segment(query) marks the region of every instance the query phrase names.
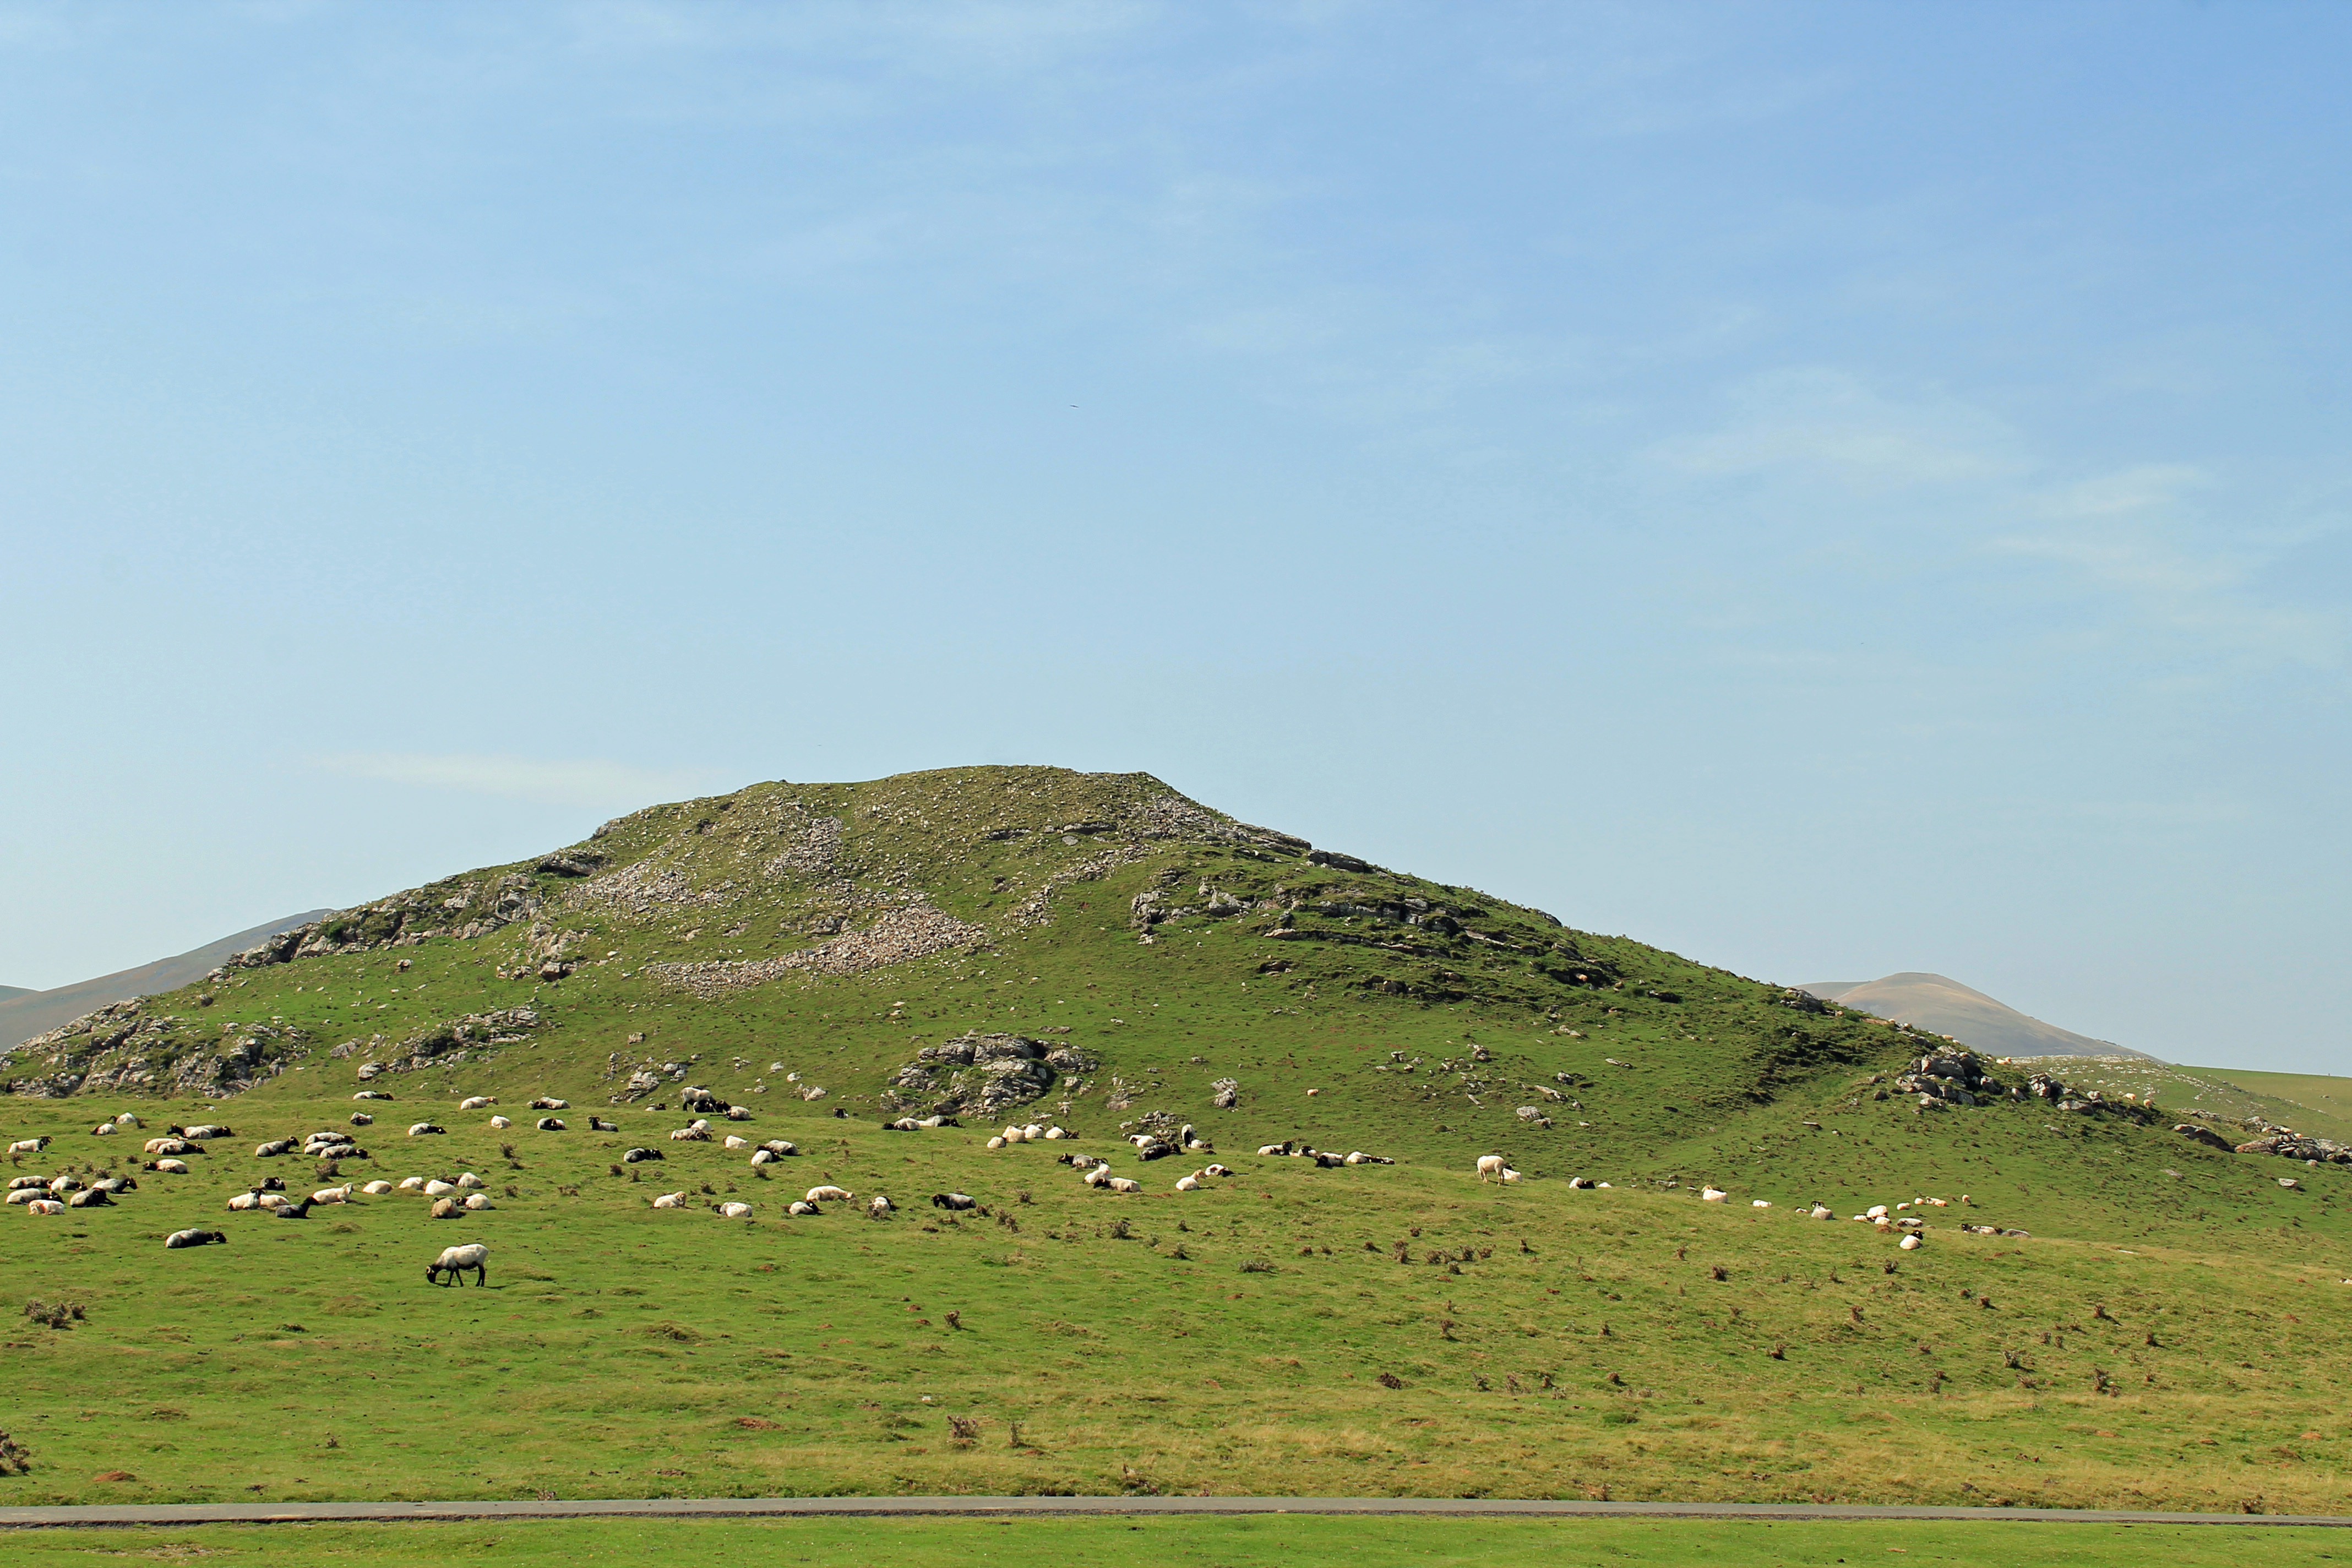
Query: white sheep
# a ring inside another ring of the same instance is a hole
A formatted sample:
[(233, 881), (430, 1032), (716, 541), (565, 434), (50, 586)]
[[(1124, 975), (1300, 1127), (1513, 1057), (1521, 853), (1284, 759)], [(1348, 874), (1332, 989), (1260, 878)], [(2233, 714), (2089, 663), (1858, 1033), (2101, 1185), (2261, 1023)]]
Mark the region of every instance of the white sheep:
[(754, 1166), (760, 1166), (778, 1162), (780, 1157), (767, 1148), (756, 1149), (751, 1157), (750, 1163)]
[[(17, 1141), (8, 1145), (6, 1152), (11, 1157), (39, 1153), (52, 1140), (48, 1135), (40, 1135), (34, 1138)], [(146, 1152), (152, 1154), (160, 1152), (151, 1147)]]
[(458, 1110), (468, 1111), (486, 1108), (497, 1103), (496, 1096), (478, 1095), (462, 1100), (458, 1106)]
[(154, 1171), (165, 1173), (188, 1173), (189, 1167), (184, 1161), (171, 1158), (163, 1158), (152, 1162), (151, 1167)]
[(465, 1212), (464, 1207), (452, 1197), (445, 1196), (436, 1200), (429, 1210), (429, 1217), (436, 1219), (460, 1217)]
[(1817, 1203), (1807, 1211), (1808, 1216), (1815, 1220), (1829, 1220), (1834, 1217), (1833, 1212), (1825, 1205)]
[(9, 1190), (5, 1196), (5, 1205), (14, 1205), (38, 1201), (46, 1196), (46, 1189), (41, 1187), (27, 1187)]
[(281, 1210), (289, 1205), (290, 1201), (282, 1192), (266, 1191), (256, 1194), (258, 1205), (263, 1209), (272, 1211)]
[(684, 1207), (688, 1194), (682, 1191), (659, 1194), (653, 1198), (651, 1206), (657, 1209), (677, 1209)]
[(847, 1201), (855, 1197), (853, 1193), (837, 1185), (822, 1184), (809, 1189), (805, 1195), (805, 1200), (813, 1204), (833, 1201)]
[(991, 1136), (987, 1141), (985, 1147), (992, 1151), (1003, 1149), (1006, 1145), (1006, 1140), (1000, 1135)]
[(436, 1124), (426, 1121), (409, 1125), (406, 1135), (412, 1137), (443, 1134), (446, 1130)]
[(510, 1128), (513, 1124), (510, 1119), (503, 1115), (493, 1115), (489, 1120), (488, 1125), (494, 1130), (506, 1130)]
[(24, 1205), (25, 1211), (29, 1215), (54, 1215), (67, 1212), (67, 1205), (54, 1199), (44, 1198), (36, 1200)]
[(547, 1116), (540, 1119), (534, 1125), (537, 1131), (562, 1131), (568, 1130), (565, 1122), (560, 1119), (551, 1116)]
[(1187, 1175), (1178, 1179), (1173, 1185), (1176, 1191), (1192, 1191), (1198, 1190), (1202, 1184), (1197, 1175)]
[(753, 1211), (751, 1205), (737, 1201), (729, 1201), (714, 1205), (716, 1211), (723, 1217), (733, 1219), (751, 1219)]
[(398, 1184), (398, 1190), (404, 1192), (422, 1192), (428, 1179), (420, 1175), (413, 1175), (403, 1179)]
[(1759, 1199), (1759, 1200), (1751, 1200), (1751, 1207), (1759, 1209), (1768, 1209), (1773, 1206), (1770, 1201)]
[(1905, 1235), (1897, 1245), (1902, 1250), (1914, 1250), (1924, 1246), (1923, 1238), (1916, 1233)]
[[(1286, 1145), (1277, 1143), (1262, 1146), (1256, 1152), (1263, 1156), (1276, 1156), (1284, 1155), (1288, 1152)], [(1495, 1159), (1499, 1166), (1500, 1156), (1489, 1156), (1481, 1158), (1480, 1164), (1482, 1173), (1486, 1168), (1485, 1162), (1486, 1158)]]
[(374, 1119), (372, 1115), (362, 1112), (353, 1112), (349, 1118), (350, 1125), (362, 1127), (373, 1125)]
[(895, 1206), (887, 1195), (877, 1194), (870, 1199), (867, 1206), (870, 1216), (878, 1219), (886, 1216), (892, 1212)]
[(382, 1195), (394, 1192), (394, 1184), (389, 1181), (378, 1179), (365, 1184), (360, 1190), (364, 1194), (371, 1195)]
[(816, 1215), (821, 1212), (815, 1205), (803, 1201), (795, 1201), (788, 1205), (787, 1214), (799, 1217)]
[(1883, 1204), (1871, 1206), (1862, 1217), (1874, 1222), (1886, 1219), (1890, 1214), (1888, 1205)]
[[(142, 1152), (150, 1156), (174, 1155), (194, 1152), (193, 1147), (175, 1136), (165, 1136), (148, 1140), (142, 1147)], [(36, 1152), (48, 1142), (47, 1137), (28, 1142), (11, 1145), (9, 1152), (13, 1154), (26, 1152)]]
[(1021, 1130), (1024, 1141), (1034, 1141), (1042, 1140), (1045, 1135), (1045, 1128), (1036, 1124), (1026, 1124)]
[(487, 1186), (487, 1182), (478, 1174), (469, 1171), (460, 1173), (455, 1182), (457, 1186), (467, 1189), (479, 1189)]
[(233, 1130), (224, 1124), (196, 1124), (184, 1129), (181, 1135), (191, 1140), (201, 1142), (217, 1138), (234, 1136)]
[(1228, 1168), (1217, 1163), (1213, 1163), (1203, 1168), (1202, 1174), (1219, 1177), (1230, 1177), (1234, 1173)]
[(1067, 1139), (1072, 1135), (1057, 1125), (1049, 1127), (1044, 1132), (1044, 1139), (1050, 1141), (1058, 1141)]
[(225, 1232), (191, 1229), (174, 1231), (165, 1238), (164, 1247), (174, 1249), (216, 1244), (226, 1244), (228, 1238)]
[(736, 1135), (729, 1134), (724, 1139), (724, 1148), (730, 1151), (737, 1151), (754, 1147), (751, 1142)]
[(1524, 1179), (1522, 1173), (1516, 1170), (1506, 1166), (1499, 1172), (1499, 1180), (1506, 1184), (1517, 1184)]
[(1701, 1196), (1703, 1202), (1717, 1203), (1725, 1203), (1729, 1194), (1724, 1190), (1710, 1185), (1704, 1188)]
[(263, 1194), (256, 1192), (248, 1192), (233, 1195), (226, 1206), (233, 1212), (256, 1210), (263, 1206), (260, 1200)]
[(1089, 1187), (1099, 1187), (1113, 1180), (1108, 1166), (1103, 1164), (1097, 1164), (1087, 1169), (1082, 1179)]
[(486, 1284), (487, 1245), (480, 1243), (447, 1247), (426, 1269), (428, 1283), (438, 1283), (438, 1275), (446, 1272), (452, 1284), (462, 1284), (461, 1272), (469, 1269), (476, 1271), (478, 1287)]
[(424, 1182), (422, 1189), (425, 1194), (429, 1197), (438, 1197), (456, 1194), (461, 1190), (457, 1184), (435, 1178)]
[(91, 1133), (98, 1136), (111, 1135), (117, 1132), (118, 1129), (112, 1121), (102, 1121), (91, 1129)]
[(488, 1210), (494, 1206), (491, 1199), (488, 1194), (483, 1192), (474, 1192), (467, 1194), (464, 1200), (463, 1206), (469, 1211)]
[(1113, 1192), (1127, 1194), (1139, 1193), (1143, 1190), (1140, 1183), (1131, 1178), (1120, 1177), (1110, 1177), (1107, 1184)]
[(142, 1125), (141, 1119), (133, 1113), (126, 1110), (118, 1114), (113, 1120), (118, 1127), (136, 1129)]
[(325, 1188), (314, 1191), (310, 1201), (316, 1204), (346, 1204), (357, 1189), (353, 1184), (348, 1183), (341, 1186)]
[(1498, 1154), (1489, 1154), (1478, 1157), (1475, 1163), (1476, 1173), (1482, 1181), (1493, 1176), (1498, 1176), (1506, 1167), (1505, 1158)]
[(568, 1100), (551, 1097), (542, 1097), (530, 1102), (529, 1109), (544, 1111), (559, 1110), (570, 1109)]

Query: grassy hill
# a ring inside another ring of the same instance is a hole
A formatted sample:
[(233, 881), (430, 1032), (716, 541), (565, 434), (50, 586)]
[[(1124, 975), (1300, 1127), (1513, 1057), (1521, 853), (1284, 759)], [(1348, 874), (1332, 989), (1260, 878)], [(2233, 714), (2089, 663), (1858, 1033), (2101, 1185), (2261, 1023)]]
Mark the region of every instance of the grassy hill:
[(1947, 976), (1923, 972), (1902, 972), (1865, 983), (1812, 983), (1801, 988), (1825, 1001), (1951, 1037), (1988, 1055), (2025, 1058), (2114, 1057), (2154, 1062), (2147, 1054), (2058, 1028)]
[[(7, 1061), (9, 1137), (58, 1136), (25, 1170), (133, 1166), (137, 1141), (88, 1129), (126, 1104), (155, 1121), (227, 1121), (238, 1133), (108, 1208), (0, 1224), (9, 1276), (89, 1307), (81, 1325), (15, 1335), (0, 1418), (36, 1455), (0, 1498), (718, 1494), (748, 1490), (1405, 1492), (2336, 1507), (2348, 1343), (2329, 1297), (2352, 1272), (2343, 1170), (2200, 1148), (2133, 1106), (2046, 1099), (1929, 1105), (1892, 1081), (1932, 1040), (1808, 997), (1225, 818), (1146, 776), (982, 767), (835, 786), (776, 784), (634, 814), (551, 856), (466, 874), (329, 917), (182, 989), (36, 1039)], [(483, 1173), (498, 1206), (449, 1223), (392, 1195), (287, 1221), (222, 1212), (225, 1197), (272, 1172), (310, 1185), (310, 1163), (253, 1158), (259, 1139), (341, 1124), (362, 1087), (390, 1095), (347, 1176)], [(715, 1143), (669, 1142), (688, 1083), (751, 1109), (745, 1136), (793, 1140), (800, 1155), (761, 1169)], [(444, 1243), (478, 1237), (494, 1248), (490, 1290), (425, 1289), (420, 1267)], [(782, 1202), (822, 1180), (898, 1200), (890, 1219), (786, 1217)], [(1843, 1215), (1934, 1197), (1919, 1252), (1867, 1226), (1799, 1217), (1817, 1199)], [(977, 1035), (1036, 1042), (994, 1074), (919, 1053)], [(1121, 1140), (1187, 1122), (1217, 1150), (1140, 1164)], [(1288, 1139), (1397, 1161), (1334, 1170), (1254, 1151)], [(1055, 1154), (1108, 1155), (1144, 1193), (1092, 1192)], [(749, 1222), (647, 1206), (664, 1190), (754, 1204)], [(1057, 1122), (1077, 1141), (984, 1148), (991, 1125)], [(164, 1231), (200, 1224), (231, 1232), (229, 1247), (163, 1253)], [(1478, 1183), (1471, 1161), (1495, 1151), (1530, 1177), (1507, 1189)], [(567, 1098), (567, 1131), (534, 1131), (522, 1100)], [(959, 1107), (965, 1125), (907, 1134), (881, 1121)], [(454, 1108), (468, 1094), (496, 1094), (514, 1130)], [(1173, 1179), (1214, 1158), (1238, 1174), (1179, 1193)], [(987, 1215), (926, 1207), (939, 1191), (971, 1193)]]
[(0, 986), (0, 1047), (12, 1047), (103, 1005), (188, 985), (228, 958), (257, 942), (331, 912), (320, 909), (219, 938), (184, 952), (92, 979), (40, 991)]

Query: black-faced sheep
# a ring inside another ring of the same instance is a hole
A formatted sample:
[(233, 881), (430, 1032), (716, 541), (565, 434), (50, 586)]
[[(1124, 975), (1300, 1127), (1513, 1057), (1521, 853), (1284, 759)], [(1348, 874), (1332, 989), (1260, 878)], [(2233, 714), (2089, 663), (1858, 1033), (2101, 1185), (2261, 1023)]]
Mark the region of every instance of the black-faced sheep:
[(956, 1211), (971, 1210), (977, 1206), (977, 1199), (970, 1195), (959, 1193), (942, 1193), (934, 1194), (929, 1201), (934, 1207)]
[(429, 1285), (438, 1283), (440, 1274), (446, 1273), (452, 1285), (462, 1285), (462, 1272), (470, 1269), (476, 1273), (478, 1287), (485, 1286), (488, 1248), (485, 1244), (474, 1243), (449, 1247), (444, 1249), (434, 1262), (428, 1265), (425, 1271)]
[(568, 1100), (551, 1097), (541, 1097), (530, 1101), (528, 1109), (541, 1111), (550, 1111), (570, 1109)]
[(256, 1147), (255, 1158), (272, 1158), (288, 1154), (298, 1145), (298, 1140), (289, 1137), (264, 1142)]
[(173, 1232), (165, 1238), (164, 1247), (173, 1249), (226, 1243), (229, 1240), (227, 1235), (220, 1231), (190, 1228)]
[(52, 1140), (48, 1135), (43, 1135), (29, 1139), (17, 1141), (8, 1145), (6, 1152), (10, 1157), (17, 1157), (28, 1154), (37, 1154), (46, 1148)]
[(625, 1152), (622, 1158), (624, 1163), (631, 1163), (663, 1161), (666, 1157), (660, 1151), (646, 1148), (631, 1148)]
[(446, 1134), (446, 1129), (436, 1124), (426, 1121), (412, 1124), (407, 1130), (407, 1135), (412, 1137)]
[(566, 1125), (562, 1120), (551, 1116), (547, 1116), (540, 1119), (535, 1124), (537, 1131), (562, 1131), (567, 1130)]
[(620, 1130), (616, 1124), (604, 1120), (593, 1114), (589, 1120), (592, 1131), (616, 1132)]

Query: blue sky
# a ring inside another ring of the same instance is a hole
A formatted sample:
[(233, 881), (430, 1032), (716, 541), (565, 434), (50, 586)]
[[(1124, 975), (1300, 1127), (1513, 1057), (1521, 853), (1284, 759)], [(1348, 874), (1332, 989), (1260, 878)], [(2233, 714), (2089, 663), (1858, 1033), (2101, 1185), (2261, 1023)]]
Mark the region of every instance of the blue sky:
[(59, 984), (274, 917), (543, 849), (635, 805), (766, 778), (842, 779), (979, 761), (1145, 770), (1243, 817), (1788, 983), (1938, 969), (2063, 1026), (2191, 1061), (2352, 1072), (2333, 975), (2345, 941), (2347, 568), (2352, 568), (2346, 8), (2325, 5), (0, 5), (0, 593), (13, 742), (0, 795), (0, 981)]

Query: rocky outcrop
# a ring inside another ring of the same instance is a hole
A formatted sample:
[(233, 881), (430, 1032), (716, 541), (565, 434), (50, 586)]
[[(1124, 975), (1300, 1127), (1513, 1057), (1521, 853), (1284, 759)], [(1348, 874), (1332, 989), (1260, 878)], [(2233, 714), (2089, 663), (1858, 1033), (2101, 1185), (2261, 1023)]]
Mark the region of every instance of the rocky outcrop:
[(924, 1108), (930, 1115), (966, 1114), (990, 1121), (1042, 1097), (1064, 1075), (1092, 1071), (1097, 1064), (1089, 1054), (1069, 1047), (1050, 1048), (1043, 1042), (1018, 1035), (973, 1033), (925, 1048), (895, 1076), (885, 1097), (893, 1109)]
[(2255, 1139), (2234, 1146), (2235, 1153), (2264, 1154), (2303, 1161), (2352, 1164), (2352, 1147), (2331, 1140), (2299, 1134), (2281, 1127)]
[(2172, 1131), (2193, 1142), (2223, 1152), (2234, 1152), (2234, 1147), (2229, 1141), (2209, 1128), (2194, 1123), (2182, 1123), (2172, 1126)]
[[(411, 946), (439, 937), (471, 941), (540, 913), (543, 903), (529, 876), (511, 873), (484, 881), (462, 880), (435, 884), (334, 914), (282, 933), (231, 957), (207, 978), (219, 981), (234, 971), (257, 969), (309, 958)], [(541, 861), (542, 870), (562, 855)]]
[(34, 1098), (62, 1098), (83, 1092), (169, 1094), (216, 1099), (237, 1093), (282, 1071), (309, 1049), (310, 1036), (290, 1025), (226, 1023), (210, 1031), (177, 1016), (148, 1013), (141, 1000), (112, 1004), (31, 1039), (0, 1056), (0, 1091)]
[(855, 973), (949, 951), (975, 949), (991, 940), (986, 929), (960, 920), (927, 903), (919, 902), (884, 913), (867, 931), (845, 934), (817, 945), (763, 960), (655, 963), (642, 971), (647, 977), (685, 989), (705, 1000), (795, 973), (839, 975)]
[[(544, 1021), (538, 1010), (524, 1006), (471, 1015), (427, 1026), (387, 1047), (371, 1041), (371, 1058), (358, 1068), (358, 1077), (364, 1082), (385, 1073), (399, 1073), (434, 1066), (453, 1066), (473, 1058), (489, 1049), (520, 1042)], [(347, 1042), (331, 1055), (349, 1055), (357, 1042)]]

